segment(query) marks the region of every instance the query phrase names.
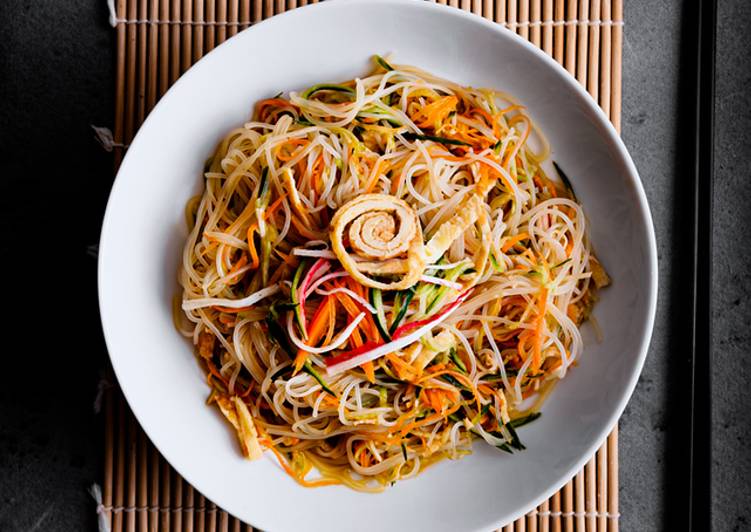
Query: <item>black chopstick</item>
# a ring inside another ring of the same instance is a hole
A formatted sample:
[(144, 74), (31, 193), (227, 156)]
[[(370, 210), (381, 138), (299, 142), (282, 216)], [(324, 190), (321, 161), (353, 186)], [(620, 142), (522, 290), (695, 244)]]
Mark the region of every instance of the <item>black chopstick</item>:
[(696, 91), (694, 101), (694, 147), (687, 155), (693, 156), (692, 172), (693, 220), (693, 261), (690, 360), (690, 392), (688, 516), (689, 532), (702, 532), (710, 530), (711, 484), (711, 332), (712, 200), (714, 151), (714, 94), (716, 27), (716, 0), (700, 0), (687, 4), (689, 9), (695, 9), (694, 31), (685, 36), (697, 40), (695, 46), (696, 57), (695, 70)]

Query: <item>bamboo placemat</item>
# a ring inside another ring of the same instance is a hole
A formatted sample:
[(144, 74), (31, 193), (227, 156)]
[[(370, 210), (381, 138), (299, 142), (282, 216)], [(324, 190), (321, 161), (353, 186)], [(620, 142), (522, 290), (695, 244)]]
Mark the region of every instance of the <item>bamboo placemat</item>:
[[(117, 31), (115, 121), (113, 138), (106, 144), (113, 149), (117, 169), (128, 144), (152, 107), (176, 79), (206, 52), (251, 24), (284, 11), (308, 4), (309, 0), (108, 0), (111, 23)], [(115, 531), (253, 531), (252, 527), (228, 515), (182, 479), (152, 446), (115, 386), (105, 391), (105, 445), (104, 478), (98, 507), (101, 529)], [(437, 0), (441, 3), (469, 11), (505, 25), (555, 58), (590, 92), (620, 132), (623, 0)], [(603, 445), (581, 471), (555, 495), (521, 519), (502, 528), (503, 532), (616, 532), (618, 528), (618, 439), (616, 427)]]

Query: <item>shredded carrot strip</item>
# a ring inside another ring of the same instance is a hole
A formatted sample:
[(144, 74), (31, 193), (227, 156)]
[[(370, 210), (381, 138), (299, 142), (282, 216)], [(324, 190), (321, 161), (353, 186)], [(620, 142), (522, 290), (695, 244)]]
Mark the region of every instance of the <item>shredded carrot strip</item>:
[[(363, 321), (362, 321), (360, 326), (364, 333), (367, 340), (376, 341), (380, 339), (380, 334), (374, 320), (372, 314), (368, 313)], [(367, 289), (352, 278), (346, 278), (345, 283), (349, 288), (362, 298), (367, 300)]]
[[(350, 318), (354, 318), (361, 312), (355, 302), (346, 293), (339, 292), (334, 295), (342, 305)], [(362, 320), (357, 328), (353, 332), (352, 336), (350, 337), (354, 348), (360, 347), (364, 343), (360, 335), (361, 330), (367, 340), (375, 340), (379, 338), (371, 334), (367, 329), (366, 320)], [(343, 285), (337, 282), (332, 282), (331, 287), (342, 287)]]
[(456, 96), (451, 95), (440, 98), (418, 110), (412, 117), (418, 127), (434, 127), (449, 115), (453, 111), (455, 111), (458, 101)]
[(460, 405), (458, 404), (441, 413), (438, 413), (428, 416), (422, 420), (413, 422), (407, 425), (400, 430), (401, 434), (406, 434), (415, 428), (416, 428), (430, 424), (440, 419), (445, 418), (459, 409)]
[[(330, 296), (326, 296), (323, 301), (316, 310), (310, 323), (308, 329), (308, 345), (313, 346), (320, 341), (329, 322), (329, 313), (334, 312), (334, 299)], [(295, 373), (299, 372), (307, 359), (308, 352), (300, 349), (297, 353), (295, 360)]]
[(504, 244), (501, 248), (501, 251), (505, 253), (511, 249), (514, 245), (530, 237), (527, 233), (520, 233), (520, 234), (507, 238)]
[(495, 393), (493, 389), (489, 386), (485, 384), (479, 384), (477, 388), (479, 389), (477, 390), (489, 396), (494, 394)]
[(286, 254), (276, 248), (274, 251), (285, 264), (291, 267), (296, 267), (299, 263), (299, 259), (295, 256), (291, 254)]
[[(248, 261), (248, 256), (243, 252), (240, 258), (232, 267), (228, 273), (228, 277), (231, 277), (236, 274), (236, 272), (246, 265)], [(233, 285), (239, 282), (242, 278), (241, 276), (237, 276), (233, 279), (231, 279), (226, 283), (229, 285)]]
[(250, 225), (247, 231), (247, 238), (251, 260), (251, 269), (257, 269), (260, 265), (260, 261), (255, 245), (254, 238), (254, 234), (258, 229), (258, 223), (254, 223)]
[(389, 163), (382, 159), (378, 159), (375, 164), (375, 168), (373, 172), (373, 177), (366, 186), (365, 193), (371, 193), (375, 187), (378, 182), (378, 179), (381, 174), (384, 174), (388, 171)]
[(470, 379), (463, 374), (455, 371), (446, 369), (447, 370), (441, 370), (437, 372), (428, 374), (412, 382), (416, 385), (420, 385), (427, 380), (446, 374), (449, 375), (463, 384), (472, 392), (475, 398), (478, 410), (481, 410), (480, 398), (476, 388)]
[(255, 381), (251, 381), (249, 385), (247, 386), (245, 391), (239, 394), (237, 394), (238, 396), (244, 399), (248, 397), (253, 389), (254, 389)]
[(375, 374), (374, 365), (372, 361), (368, 361), (360, 365), (360, 367), (365, 373), (367, 378), (370, 383), (375, 383)]
[(430, 379), (435, 378), (442, 375), (449, 375), (453, 377), (457, 380), (461, 382), (469, 388), (474, 389), (474, 387), (470, 379), (465, 375), (461, 373), (448, 369), (443, 369), (438, 371), (424, 375), (412, 383), (416, 385), (420, 385), (424, 382)]
[(322, 404), (335, 408), (338, 408), (339, 404), (338, 400), (330, 396), (327, 392), (323, 391), (319, 392), (323, 394), (324, 394), (324, 398), (322, 402)]
[[(490, 172), (496, 172), (496, 168), (491, 167), (486, 161), (480, 160), (476, 162), (479, 162), (481, 166), (480, 174), (482, 179), (492, 179)], [(500, 178), (504, 183), (509, 190), (513, 190), (512, 184), (507, 177), (502, 174), (498, 173), (494, 178)], [(482, 171), (486, 168), (485, 172)]]
[(446, 404), (443, 399), (446, 399), (450, 403), (454, 402), (457, 398), (458, 392), (454, 390), (449, 390), (441, 388), (430, 388), (428, 389), (423, 389), (421, 393), (425, 395), (427, 403), (437, 412), (443, 412)]
[(328, 313), (328, 327), (324, 338), (321, 345), (328, 345), (331, 341), (334, 335), (336, 324), (336, 314), (335, 310)]
[(207, 367), (212, 375), (213, 375), (226, 385), (228, 384), (228, 380), (223, 376), (212, 362), (206, 359), (206, 363)]
[(522, 256), (527, 257), (533, 264), (537, 264), (537, 259), (531, 250), (531, 249), (527, 248), (522, 254)]
[(492, 117), (488, 112), (483, 109), (479, 107), (473, 107), (471, 113), (476, 114), (482, 116), (488, 125), (492, 127), (495, 137), (497, 138), (501, 136), (499, 125), (497, 120)]
[[(252, 259), (251, 266), (252, 269), (256, 269), (260, 266), (260, 261), (256, 250), (253, 236), (258, 230), (258, 222), (253, 222), (249, 227), (247, 231), (247, 239), (249, 247), (249, 251)], [(270, 206), (264, 211), (263, 217), (265, 221), (282, 205), (282, 198), (280, 197)]]
[(390, 353), (385, 356), (392, 364), (397, 374), (401, 380), (406, 380), (405, 376), (413, 375), (417, 375), (417, 370), (413, 367), (407, 363), (403, 361), (394, 353)]
[(555, 185), (552, 181), (541, 176), (537, 174), (533, 177), (533, 180), (540, 190), (546, 187), (552, 197), (558, 197), (558, 193), (557, 189)]

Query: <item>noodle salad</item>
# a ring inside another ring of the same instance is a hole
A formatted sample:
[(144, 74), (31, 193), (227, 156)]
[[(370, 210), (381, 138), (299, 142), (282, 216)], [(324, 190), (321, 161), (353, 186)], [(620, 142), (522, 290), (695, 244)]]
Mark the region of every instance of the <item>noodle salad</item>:
[(176, 299), (175, 318), (178, 329), (194, 343), (211, 390), (207, 403), (216, 405), (236, 431), (244, 454), (254, 460), (270, 449), (287, 472), (304, 486), (343, 484), (362, 491), (379, 491), (397, 480), (411, 477), (443, 457), (456, 458), (468, 453), (475, 438), (509, 453), (524, 449), (516, 429), (540, 416), (538, 408), (556, 381), (562, 379), (583, 351), (579, 325), (589, 317), (598, 290), (610, 280), (591, 251), (584, 214), (564, 173), (552, 180), (542, 166), (549, 157), (549, 146), (518, 102), (499, 91), (463, 87), (407, 65), (392, 65), (377, 55), (371, 75), (339, 84), (322, 84), (257, 102), (252, 120), (227, 134), (205, 166), (205, 190), (186, 205), (189, 230), (178, 275), (183, 293)]

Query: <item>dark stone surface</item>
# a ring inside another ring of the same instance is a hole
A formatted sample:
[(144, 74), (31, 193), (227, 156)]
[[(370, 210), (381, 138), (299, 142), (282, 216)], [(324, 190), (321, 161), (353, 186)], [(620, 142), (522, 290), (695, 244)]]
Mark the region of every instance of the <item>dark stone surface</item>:
[(0, 531), (82, 531), (95, 529), (94, 505), (86, 490), (101, 474), (103, 425), (92, 409), (99, 373), (105, 359), (96, 298), (96, 261), (86, 254), (88, 244), (97, 243), (101, 217), (112, 178), (112, 159), (95, 142), (89, 124), (112, 124), (114, 85), (114, 33), (107, 23), (106, 2), (97, 0), (4, 0), (0, 4), (0, 170), (2, 184), (0, 216), (3, 295), (5, 311), (0, 376)]
[(745, 1), (719, 2), (716, 118), (713, 256), (713, 427), (712, 434), (713, 456), (713, 530), (742, 531), (751, 530), (751, 453), (748, 446), (751, 441), (751, 366), (749, 360), (751, 347), (751, 145), (751, 2)]
[(668, 422), (670, 414), (669, 392), (671, 385), (670, 363), (675, 346), (675, 332), (671, 317), (672, 302), (669, 296), (674, 265), (671, 259), (676, 243), (673, 197), (676, 185), (675, 179), (676, 125), (680, 45), (681, 2), (655, 2), (627, 0), (624, 4), (623, 91), (622, 136), (639, 171), (650, 205), (657, 238), (659, 269), (659, 294), (657, 312), (650, 351), (636, 390), (621, 419), (619, 435), (620, 479), (620, 509), (622, 530), (660, 530), (665, 519), (666, 451)]
[[(94, 504), (85, 489), (101, 475), (102, 425), (92, 408), (99, 372), (105, 361), (96, 300), (96, 263), (85, 250), (97, 241), (101, 217), (111, 181), (111, 157), (96, 144), (88, 124), (111, 126), (114, 88), (114, 31), (108, 26), (105, 0), (4, 0), (0, 5), (0, 164), (2, 180), (0, 219), (5, 237), (0, 241), (6, 306), (12, 311), (12, 327), (6, 326), (0, 394), (0, 531), (95, 529)], [(684, 182), (676, 170), (684, 151), (677, 146), (678, 104), (682, 1), (625, 0), (623, 137), (641, 174), (654, 217), (660, 264), (660, 299), (652, 344), (640, 383), (622, 419), (620, 436), (621, 520), (623, 531), (663, 529), (667, 522), (665, 491), (670, 485), (668, 462), (680, 442), (673, 421), (686, 407), (677, 398), (673, 367), (683, 326), (676, 318), (685, 287), (675, 282), (687, 256), (681, 238), (687, 231), (677, 198)], [(748, 368), (751, 271), (747, 252), (751, 246), (749, 203), (751, 199), (751, 38), (747, 29), (751, 7), (745, 0), (719, 2), (717, 138), (714, 247), (713, 500), (715, 530), (748, 530), (750, 525), (751, 457), (745, 446), (751, 437), (751, 405)]]

